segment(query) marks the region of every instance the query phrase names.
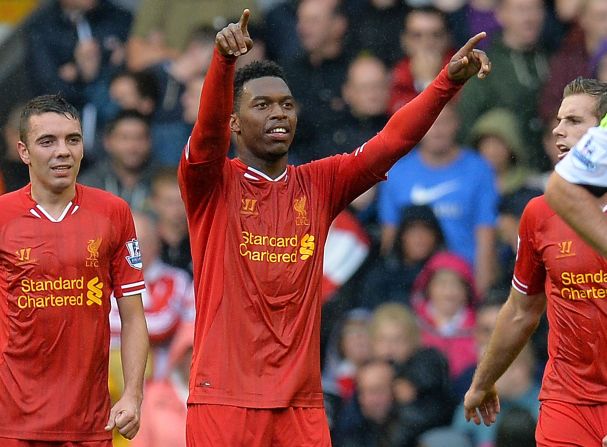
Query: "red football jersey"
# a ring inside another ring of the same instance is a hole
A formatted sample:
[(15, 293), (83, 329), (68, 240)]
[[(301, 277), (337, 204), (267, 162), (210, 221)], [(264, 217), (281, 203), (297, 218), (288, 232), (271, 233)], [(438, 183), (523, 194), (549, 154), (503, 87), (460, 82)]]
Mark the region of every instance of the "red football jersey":
[(543, 195), (531, 200), (525, 209), (520, 222), (518, 251), (512, 286), (523, 294), (532, 295), (545, 291), (547, 298), (547, 315), (549, 323), (548, 345), (549, 359), (545, 369), (543, 383), (540, 395), (541, 400), (551, 399), (580, 404), (607, 403), (607, 363), (601, 360), (607, 349), (607, 261), (582, 240), (548, 205)]
[(386, 129), (351, 154), (338, 155), (297, 167), (290, 166), (275, 180), (236, 159), (226, 159), (230, 137), (229, 122), (233, 96), (234, 58), (223, 58), (216, 52), (204, 84), (198, 118), (180, 163), (179, 181), (187, 211), (193, 260), (197, 311), (193, 363), (190, 381), (190, 403), (224, 404), (256, 408), (274, 408), (291, 406), (322, 407), (323, 401), (320, 378), (320, 319), (323, 252), (329, 226), (336, 215), (352, 200), (384, 177), (390, 166), (422, 137), (444, 105), (460, 88), (450, 82), (444, 70), (436, 82), (392, 119)]
[(108, 387), (109, 311), (111, 293), (119, 298), (140, 293), (144, 290), (140, 254), (130, 211), (126, 202), (104, 191), (77, 185), (75, 197), (58, 219), (54, 219), (32, 200), (29, 186), (0, 197), (0, 336), (0, 437), (50, 441), (74, 440), (79, 441), (110, 439), (112, 435), (104, 430), (110, 411)]

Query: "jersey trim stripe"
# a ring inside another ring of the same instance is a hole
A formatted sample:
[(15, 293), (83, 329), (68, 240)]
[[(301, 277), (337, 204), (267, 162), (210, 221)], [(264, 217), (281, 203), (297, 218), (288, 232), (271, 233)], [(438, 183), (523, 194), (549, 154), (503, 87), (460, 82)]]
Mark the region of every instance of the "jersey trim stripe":
[(521, 293), (527, 295), (528, 286), (524, 284), (514, 276), (513, 275), (512, 284), (513, 288), (514, 288)]
[(129, 288), (131, 288), (144, 285), (145, 283), (145, 281), (139, 281), (139, 282), (122, 285), (121, 287), (123, 290)]
[(124, 292), (122, 296), (123, 297), (131, 296), (143, 293), (146, 289), (144, 288), (142, 288), (140, 289), (128, 292)]
[(45, 217), (52, 222), (57, 223), (62, 221), (65, 217), (72, 206), (72, 202), (70, 201), (66, 206), (63, 211), (61, 215), (56, 219), (51, 216), (41, 205), (37, 204), (36, 207), (38, 210), (42, 212)]
[[(286, 177), (287, 172), (286, 168), (285, 170), (281, 175), (274, 179), (273, 179), (262, 172), (256, 169), (249, 166), (247, 169), (257, 175), (269, 181), (273, 182), (277, 182), (281, 180), (285, 177)], [(245, 177), (247, 176), (247, 173), (244, 173)], [(255, 179), (258, 180), (260, 179)]]

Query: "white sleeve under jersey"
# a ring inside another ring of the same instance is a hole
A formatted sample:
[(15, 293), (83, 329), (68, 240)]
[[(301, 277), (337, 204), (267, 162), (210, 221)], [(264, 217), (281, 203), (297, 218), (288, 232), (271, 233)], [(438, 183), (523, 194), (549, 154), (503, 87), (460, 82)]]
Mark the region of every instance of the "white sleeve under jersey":
[(586, 133), (564, 158), (556, 165), (555, 170), (559, 175), (570, 183), (596, 186), (601, 187), (607, 187), (607, 127), (594, 127), (589, 129)]

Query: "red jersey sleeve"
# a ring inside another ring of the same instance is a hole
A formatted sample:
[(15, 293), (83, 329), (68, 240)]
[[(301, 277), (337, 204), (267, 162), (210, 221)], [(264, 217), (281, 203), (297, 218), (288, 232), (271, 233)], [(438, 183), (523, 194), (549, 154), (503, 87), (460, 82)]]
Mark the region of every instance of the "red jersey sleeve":
[(523, 212), (519, 226), (518, 246), (512, 285), (518, 291), (526, 295), (533, 295), (545, 291), (546, 270), (538, 248), (541, 225), (545, 211), (543, 212), (543, 202), (538, 198), (534, 198), (528, 203)]
[(374, 137), (351, 153), (327, 158), (316, 163), (320, 166), (335, 170), (331, 178), (332, 183), (328, 189), (335, 195), (333, 215), (337, 215), (345, 206), (377, 182), (385, 179), (388, 171), (399, 159), (407, 154), (421, 139), (432, 125), (444, 107), (463, 85), (449, 80), (446, 66), (428, 87), (416, 97), (397, 111), (389, 120), (385, 127)]
[(231, 134), (229, 122), (233, 107), (233, 83), (236, 58), (223, 57), (215, 48), (213, 56), (202, 90), (197, 119), (195, 123), (190, 137), (181, 157), (179, 168), (179, 177), (180, 185), (197, 184), (196, 188), (182, 188), (182, 193), (186, 205), (200, 202), (201, 198), (200, 194), (201, 188), (209, 187), (213, 185), (221, 175), (223, 165), (227, 160)]
[(143, 292), (145, 287), (142, 270), (142, 266), (141, 255), (131, 212), (126, 202), (121, 201), (117, 211), (116, 219), (117, 231), (116, 249), (111, 260), (111, 270), (113, 282), (113, 293), (116, 298), (138, 294)]

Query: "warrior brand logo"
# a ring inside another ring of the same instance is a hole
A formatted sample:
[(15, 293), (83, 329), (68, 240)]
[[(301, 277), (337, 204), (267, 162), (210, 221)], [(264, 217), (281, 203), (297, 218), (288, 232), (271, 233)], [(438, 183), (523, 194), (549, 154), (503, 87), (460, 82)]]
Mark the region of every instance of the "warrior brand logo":
[(98, 261), (99, 255), (99, 250), (102, 240), (101, 236), (96, 238), (96, 239), (88, 241), (87, 250), (89, 254), (88, 259), (87, 257), (85, 266), (90, 267), (98, 267), (99, 265)]
[(573, 241), (569, 240), (567, 241), (563, 241), (558, 243), (559, 250), (560, 254), (555, 258), (558, 259), (577, 255), (574, 253), (576, 252), (572, 252), (572, 242)]
[(31, 248), (29, 247), (27, 248), (22, 248), (18, 250), (15, 251), (15, 252), (17, 259), (16, 265), (18, 266), (26, 264), (33, 264), (37, 262), (36, 260), (32, 260), (30, 259), (31, 253)]
[(293, 207), (297, 214), (296, 221), (296, 225), (300, 226), (303, 225), (309, 225), (309, 221), (307, 217), (306, 204), (306, 196), (302, 196), (299, 198), (294, 200)]
[(98, 277), (95, 277), (87, 282), (87, 300), (86, 304), (89, 306), (93, 304), (101, 305), (102, 303), (101, 299), (103, 295), (103, 291), (102, 290), (103, 286), (103, 282), (100, 282)]
[(240, 214), (245, 215), (258, 215), (256, 208), (257, 199), (246, 198), (242, 198), (244, 199), (241, 199), (242, 205), (241, 209)]
[(141, 254), (138, 241), (137, 239), (133, 239), (125, 244), (130, 255), (125, 257), (125, 258), (130, 266), (133, 268), (140, 270), (142, 269), (142, 265)]

